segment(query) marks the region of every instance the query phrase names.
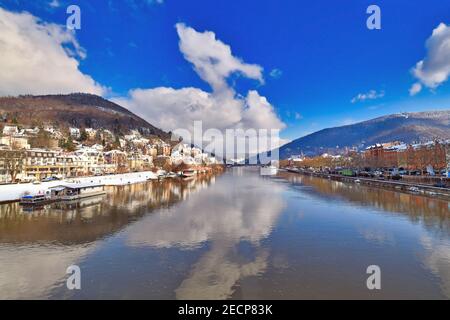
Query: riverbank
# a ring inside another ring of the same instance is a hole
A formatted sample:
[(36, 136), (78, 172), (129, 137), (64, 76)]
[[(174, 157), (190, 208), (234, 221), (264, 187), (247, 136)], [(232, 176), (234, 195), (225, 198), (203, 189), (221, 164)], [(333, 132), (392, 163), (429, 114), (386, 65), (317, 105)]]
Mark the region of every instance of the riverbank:
[(339, 175), (305, 171), (300, 171), (288, 169), (282, 169), (288, 172), (317, 177), (347, 183), (351, 183), (365, 185), (373, 187), (388, 189), (414, 194), (418, 194), (431, 197), (436, 197), (450, 201), (450, 188), (441, 188), (428, 185), (419, 184), (396, 181), (380, 180), (370, 178), (356, 177), (352, 177)]
[(18, 201), (25, 194), (44, 194), (49, 188), (69, 182), (82, 183), (92, 183), (107, 186), (116, 186), (140, 183), (150, 180), (157, 180), (158, 178), (157, 174), (151, 171), (139, 172), (122, 174), (98, 176), (71, 178), (63, 180), (44, 182), (37, 184), (30, 183), (22, 184), (18, 184), (0, 185), (0, 203), (4, 203)]

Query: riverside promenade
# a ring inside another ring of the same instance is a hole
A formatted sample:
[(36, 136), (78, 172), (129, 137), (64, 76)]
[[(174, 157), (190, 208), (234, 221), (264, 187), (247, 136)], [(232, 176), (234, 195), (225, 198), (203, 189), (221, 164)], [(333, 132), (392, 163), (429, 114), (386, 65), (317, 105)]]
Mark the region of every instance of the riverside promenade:
[(106, 186), (116, 186), (140, 183), (150, 180), (154, 180), (158, 179), (157, 175), (153, 172), (147, 171), (145, 172), (138, 172), (121, 174), (100, 176), (82, 177), (71, 178), (47, 182), (42, 182), (39, 184), (28, 183), (20, 184), (10, 184), (0, 185), (0, 203), (19, 201), (24, 194), (44, 194), (49, 188), (67, 183), (93, 183)]

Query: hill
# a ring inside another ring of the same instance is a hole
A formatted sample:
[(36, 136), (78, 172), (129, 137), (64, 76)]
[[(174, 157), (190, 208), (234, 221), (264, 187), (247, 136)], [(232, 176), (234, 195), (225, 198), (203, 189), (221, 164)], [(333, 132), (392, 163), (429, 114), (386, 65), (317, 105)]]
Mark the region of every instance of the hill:
[(16, 97), (0, 97), (0, 113), (4, 119), (12, 120), (22, 125), (37, 126), (47, 124), (64, 128), (73, 127), (82, 128), (107, 129), (117, 134), (126, 134), (131, 130), (137, 130), (142, 134), (146, 136), (157, 136), (165, 140), (170, 139), (170, 135), (162, 130), (156, 127), (119, 105), (105, 99), (99, 96), (81, 93), (77, 93), (66, 95), (22, 96)]
[(394, 141), (399, 141), (407, 143), (419, 142), (423, 142), (435, 139), (450, 139), (450, 110), (444, 111), (431, 111), (427, 112), (394, 114), (346, 126), (325, 129), (295, 140), (285, 145), (280, 148), (280, 159), (285, 159), (292, 155), (297, 155), (302, 154), (309, 155), (318, 155), (326, 152), (331, 153), (339, 153), (346, 149), (355, 147), (361, 149), (376, 143), (382, 143)]

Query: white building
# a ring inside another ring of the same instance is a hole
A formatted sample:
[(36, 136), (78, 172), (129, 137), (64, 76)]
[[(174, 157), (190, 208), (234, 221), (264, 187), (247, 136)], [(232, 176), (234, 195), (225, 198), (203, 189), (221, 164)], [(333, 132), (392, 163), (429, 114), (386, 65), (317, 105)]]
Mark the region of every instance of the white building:
[(22, 130), (21, 133), (21, 134), (26, 135), (37, 135), (40, 131), (41, 130), (37, 127), (33, 128), (27, 128)]
[(17, 150), (30, 149), (30, 145), (27, 138), (22, 136), (15, 136), (9, 135), (11, 136), (6, 136), (0, 137), (0, 143), (1, 145), (5, 145), (11, 148), (12, 149)]
[(85, 131), (89, 139), (94, 139), (96, 136), (97, 132), (98, 131), (92, 128), (86, 128)]
[(7, 136), (18, 134), (19, 132), (18, 128), (17, 126), (5, 125), (3, 129), (3, 135), (9, 135)]
[(69, 131), (70, 131), (70, 135), (71, 137), (76, 139), (80, 138), (81, 134), (80, 133), (80, 129), (76, 128), (70, 128)]
[(55, 133), (55, 131), (56, 131), (54, 127), (49, 125), (45, 125), (47, 126), (44, 126), (44, 131), (45, 131), (51, 134)]

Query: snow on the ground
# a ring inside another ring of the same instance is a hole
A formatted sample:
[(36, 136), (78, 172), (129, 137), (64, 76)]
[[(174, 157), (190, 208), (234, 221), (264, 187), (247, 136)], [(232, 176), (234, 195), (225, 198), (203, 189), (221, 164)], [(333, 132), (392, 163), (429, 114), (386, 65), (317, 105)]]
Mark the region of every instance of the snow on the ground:
[(23, 184), (16, 184), (0, 185), (0, 202), (19, 200), (24, 194), (44, 194), (49, 188), (69, 182), (86, 183), (93, 183), (108, 186), (112, 186), (132, 184), (144, 182), (150, 179), (151, 180), (157, 179), (157, 175), (152, 172), (138, 172), (132, 173), (102, 176), (72, 178), (61, 181), (41, 182), (43, 183), (35, 185), (31, 183)]

